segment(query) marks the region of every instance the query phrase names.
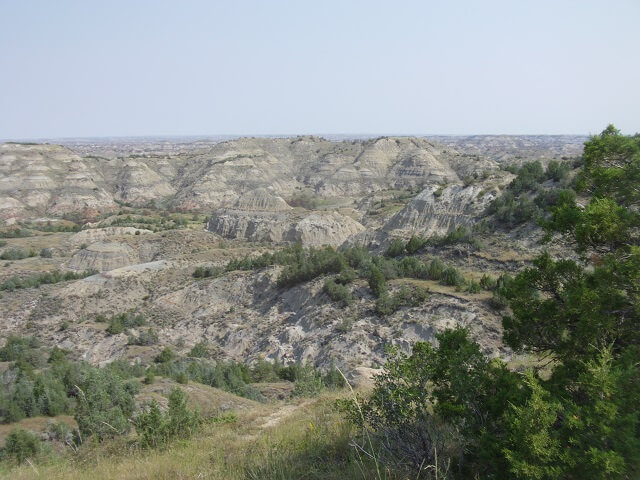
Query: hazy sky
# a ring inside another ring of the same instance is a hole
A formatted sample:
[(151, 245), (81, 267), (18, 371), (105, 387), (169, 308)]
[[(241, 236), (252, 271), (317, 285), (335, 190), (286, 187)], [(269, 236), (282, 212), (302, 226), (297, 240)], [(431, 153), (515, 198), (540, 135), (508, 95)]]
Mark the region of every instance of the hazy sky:
[(543, 0), (301, 1), (196, 1), (0, 0), (0, 139), (136, 135), (343, 133), (432, 134), (514, 133), (597, 133), (611, 122), (628, 134), (640, 129), (640, 0)]

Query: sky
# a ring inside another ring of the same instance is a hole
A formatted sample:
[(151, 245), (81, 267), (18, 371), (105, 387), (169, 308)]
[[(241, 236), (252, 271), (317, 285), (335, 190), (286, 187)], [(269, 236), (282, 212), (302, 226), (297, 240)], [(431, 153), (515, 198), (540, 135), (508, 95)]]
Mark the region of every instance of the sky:
[(625, 133), (640, 132), (640, 0), (531, 0), (313, 1), (77, 0), (0, 0), (0, 139), (24, 139), (103, 136), (311, 134), (594, 134), (612, 122)]

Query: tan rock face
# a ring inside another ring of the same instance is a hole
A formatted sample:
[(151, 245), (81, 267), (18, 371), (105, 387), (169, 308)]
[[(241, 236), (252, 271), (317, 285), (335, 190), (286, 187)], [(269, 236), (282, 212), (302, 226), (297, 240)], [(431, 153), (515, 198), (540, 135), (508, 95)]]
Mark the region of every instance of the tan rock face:
[(352, 236), (365, 229), (361, 224), (351, 218), (335, 212), (320, 211), (303, 213), (294, 211), (284, 200), (267, 189), (259, 188), (241, 196), (235, 203), (233, 208), (225, 208), (214, 211), (207, 226), (208, 230), (226, 238), (241, 239), (258, 242), (298, 242), (308, 246), (330, 245), (339, 246)]
[(104, 228), (95, 228), (84, 230), (74, 234), (66, 240), (67, 245), (74, 247), (78, 247), (84, 244), (90, 244), (116, 238), (121, 236), (142, 235), (152, 233), (151, 230), (142, 229), (131, 227), (106, 227)]
[(115, 188), (116, 188), (115, 197), (119, 200), (129, 203), (136, 204), (143, 204), (151, 200), (167, 197), (174, 195), (176, 191), (169, 183), (166, 177), (156, 172), (143, 162), (134, 160), (128, 160), (117, 173)]
[(384, 227), (385, 231), (399, 231), (422, 234), (427, 237), (433, 235), (442, 235), (460, 225), (467, 226), (472, 225), (495, 197), (494, 193), (481, 194), (485, 188), (481, 185), (473, 185), (465, 188), (461, 185), (453, 185), (445, 188), (434, 186), (427, 187), (404, 208), (390, 219)]
[(262, 211), (247, 211), (232, 209), (220, 209), (213, 213), (207, 227), (211, 231), (223, 237), (233, 239), (243, 239), (256, 242), (299, 242), (306, 246), (315, 246), (326, 245), (339, 246), (352, 236), (363, 231), (364, 227), (359, 223), (349, 217), (333, 212), (316, 212), (305, 215)]
[(92, 244), (76, 253), (69, 262), (67, 267), (73, 270), (82, 271), (92, 269), (103, 272), (138, 263), (140, 262), (138, 254), (133, 248), (124, 243), (112, 242), (99, 242)]
[(107, 210), (116, 206), (111, 195), (107, 190), (104, 178), (94, 162), (82, 158), (63, 147), (52, 145), (1, 144), (0, 149), (0, 210), (6, 218), (8, 212), (19, 216), (26, 215), (28, 211), (53, 215), (61, 215), (67, 213), (81, 213)]

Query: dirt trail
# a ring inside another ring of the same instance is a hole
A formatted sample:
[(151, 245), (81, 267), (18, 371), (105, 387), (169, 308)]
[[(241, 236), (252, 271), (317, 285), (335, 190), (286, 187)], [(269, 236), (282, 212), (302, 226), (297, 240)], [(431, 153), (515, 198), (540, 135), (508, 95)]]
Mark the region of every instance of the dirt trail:
[(256, 439), (266, 430), (277, 426), (285, 420), (289, 418), (301, 409), (306, 407), (312, 403), (313, 399), (309, 399), (297, 404), (286, 404), (277, 406), (277, 410), (274, 411), (267, 415), (257, 417), (252, 423), (252, 428), (256, 429), (255, 433), (242, 435), (242, 438), (246, 440), (252, 440)]

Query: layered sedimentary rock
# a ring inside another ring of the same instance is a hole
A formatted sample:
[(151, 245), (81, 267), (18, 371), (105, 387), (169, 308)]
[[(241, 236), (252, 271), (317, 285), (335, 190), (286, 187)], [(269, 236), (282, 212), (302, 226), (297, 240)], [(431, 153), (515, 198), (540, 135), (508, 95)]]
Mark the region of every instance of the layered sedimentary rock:
[(369, 140), (335, 142), (316, 137), (291, 138), (245, 138), (215, 144), (206, 153), (182, 154), (174, 157), (146, 155), (112, 158), (91, 156), (81, 157), (64, 147), (54, 145), (4, 144), (0, 146), (0, 214), (3, 219), (26, 217), (33, 214), (55, 216), (74, 214), (86, 217), (114, 209), (121, 203), (140, 206), (159, 201), (182, 210), (208, 210), (233, 207), (236, 202), (254, 201), (256, 209), (272, 211), (274, 206), (260, 204), (260, 191), (286, 199), (300, 191), (309, 191), (320, 198), (331, 199), (338, 197), (352, 201), (361, 196), (388, 189), (419, 189), (435, 183), (456, 183), (469, 174), (495, 169), (496, 163), (479, 159), (472, 161), (450, 149), (419, 138), (381, 138)]
[(51, 145), (1, 144), (0, 149), (0, 212), (6, 219), (10, 215), (24, 216), (29, 212), (45, 213), (50, 215), (79, 214), (85, 215), (116, 207), (112, 195), (107, 191), (104, 178), (94, 161), (81, 158), (64, 147)]
[(102, 272), (112, 270), (126, 266), (136, 264), (140, 262), (139, 256), (135, 249), (126, 244), (117, 242), (97, 242), (77, 252), (68, 263), (67, 267), (73, 270), (82, 271), (92, 269)]
[(245, 239), (250, 241), (289, 242), (299, 242), (305, 245), (329, 245), (338, 246), (351, 236), (365, 230), (361, 224), (351, 218), (336, 212), (318, 211), (313, 212), (294, 210), (280, 197), (264, 189), (260, 188), (246, 194), (239, 198), (232, 208), (225, 208), (214, 211), (207, 226), (208, 230), (226, 238)]
[(444, 234), (458, 226), (471, 226), (479, 217), (496, 195), (494, 191), (486, 192), (482, 185), (474, 185), (466, 187), (459, 185), (453, 185), (445, 187), (432, 185), (426, 188), (403, 208), (400, 212), (394, 215), (384, 227), (384, 231), (401, 231), (420, 234), (427, 236)]

